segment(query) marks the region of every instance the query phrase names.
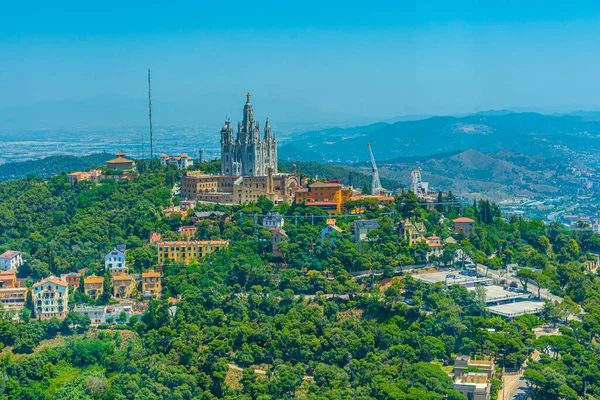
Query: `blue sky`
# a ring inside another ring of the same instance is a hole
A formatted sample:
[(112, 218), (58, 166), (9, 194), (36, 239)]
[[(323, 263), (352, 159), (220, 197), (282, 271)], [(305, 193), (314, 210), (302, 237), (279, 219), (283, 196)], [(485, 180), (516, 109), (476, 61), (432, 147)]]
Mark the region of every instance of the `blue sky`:
[(223, 114), (237, 112), (246, 90), (254, 93), (253, 100), (279, 105), (277, 116), (296, 120), (306, 114), (311, 120), (337, 120), (349, 117), (379, 119), (408, 114), (447, 114), (499, 108), (559, 105), (575, 108), (600, 106), (600, 6), (597, 2), (533, 1), (412, 1), (387, 2), (237, 1), (222, 2), (112, 2), (13, 2), (1, 5), (0, 24), (0, 107), (107, 96), (121, 96), (144, 100), (147, 68), (153, 68), (155, 98), (161, 101), (201, 106), (211, 103), (223, 104)]

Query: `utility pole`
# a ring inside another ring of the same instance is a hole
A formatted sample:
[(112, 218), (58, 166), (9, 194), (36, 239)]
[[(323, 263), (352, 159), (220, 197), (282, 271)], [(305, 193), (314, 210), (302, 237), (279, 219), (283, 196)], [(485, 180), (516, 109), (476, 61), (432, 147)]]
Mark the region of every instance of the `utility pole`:
[(149, 123), (150, 145), (150, 162), (152, 161), (153, 157), (153, 140), (152, 119), (152, 113), (151, 92), (151, 72), (149, 68), (148, 70), (148, 91), (149, 113)]

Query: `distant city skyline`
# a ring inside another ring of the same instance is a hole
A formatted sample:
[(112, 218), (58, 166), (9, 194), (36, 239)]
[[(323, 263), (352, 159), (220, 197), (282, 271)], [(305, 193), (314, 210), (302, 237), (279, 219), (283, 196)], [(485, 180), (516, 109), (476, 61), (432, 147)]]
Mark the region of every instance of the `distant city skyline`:
[[(600, 108), (600, 80), (596, 77), (600, 61), (600, 6), (593, 2), (529, 1), (526, 6), (514, 1), (473, 1), (394, 2), (377, 4), (330, 2), (301, 4), (230, 2), (225, 5), (184, 2), (169, 6), (133, 1), (125, 8), (110, 2), (97, 7), (74, 2), (61, 3), (41, 2), (33, 8), (14, 2), (5, 6), (6, 11), (0, 18), (0, 91), (0, 117), (9, 120), (11, 110), (20, 110), (34, 124), (39, 104), (90, 102), (96, 99), (121, 99), (142, 116), (131, 117), (132, 121), (143, 123), (147, 67), (153, 70), (153, 94), (157, 104), (157, 124), (161, 124), (159, 102), (184, 105), (163, 119), (219, 126), (227, 114), (237, 122), (240, 102), (247, 90), (253, 93), (261, 118), (271, 117), (273, 123), (305, 122), (352, 124), (409, 115), (451, 115), (492, 109), (552, 107), (557, 111)], [(109, 100), (96, 104), (117, 125), (128, 118), (118, 114), (119, 101)]]

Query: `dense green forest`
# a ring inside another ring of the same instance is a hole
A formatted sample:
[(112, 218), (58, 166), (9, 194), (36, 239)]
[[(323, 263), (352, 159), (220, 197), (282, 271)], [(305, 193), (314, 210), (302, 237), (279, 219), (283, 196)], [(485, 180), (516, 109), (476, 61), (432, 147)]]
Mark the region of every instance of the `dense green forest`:
[(20, 162), (13, 162), (0, 165), (0, 182), (16, 179), (24, 178), (30, 175), (34, 175), (40, 177), (50, 177), (65, 172), (82, 171), (105, 164), (103, 163), (115, 156), (107, 153), (98, 153), (80, 157), (65, 155), (50, 156), (39, 160), (35, 160)]
[[(518, 367), (536, 352), (542, 353), (538, 362), (531, 358), (525, 374), (536, 399), (571, 399), (600, 397), (600, 351), (600, 280), (583, 265), (600, 247), (600, 240), (588, 230), (569, 231), (560, 226), (518, 219), (503, 220), (495, 204), (484, 201), (461, 207), (451, 195), (430, 211), (410, 192), (402, 192), (393, 203), (383, 206), (373, 201), (350, 202), (346, 208), (365, 207), (366, 217), (379, 219), (380, 228), (369, 233), (368, 242), (352, 242), (352, 223), (357, 217), (339, 218), (336, 222), (343, 232), (323, 242), (319, 233), (326, 223), (322, 210), (300, 205), (275, 205), (266, 199), (244, 206), (198, 205), (197, 210), (220, 209), (232, 216), (232, 220), (211, 225), (208, 221), (198, 222), (198, 239), (231, 239), (230, 247), (189, 265), (165, 264), (163, 300), (151, 300), (143, 315), (122, 326), (91, 328), (89, 320), (70, 313), (65, 321), (24, 320), (14, 324), (7, 315), (0, 319), (0, 341), (5, 348), (1, 354), (0, 395), (8, 399), (279, 399), (284, 398), (335, 399), (464, 400), (439, 362), (461, 354), (494, 357), (498, 370)], [(170, 189), (180, 178), (181, 171), (138, 163), (143, 173), (133, 181), (104, 180), (100, 186), (83, 181), (71, 188), (63, 174), (44, 181), (33, 177), (0, 184), (0, 248), (24, 250), (27, 263), (19, 275), (35, 279), (84, 267), (100, 273), (102, 256), (116, 243), (128, 244), (128, 263), (138, 272), (156, 265), (155, 250), (147, 241), (150, 232), (161, 232), (165, 238), (177, 238), (176, 228), (192, 221), (164, 217), (161, 207), (172, 203)], [(423, 222), (428, 232), (446, 238), (452, 235), (457, 242), (446, 244), (438, 262), (449, 265), (458, 247), (464, 249), (473, 259), (496, 268), (514, 262), (534, 268), (527, 278), (566, 300), (560, 304), (548, 303), (542, 315), (518, 317), (511, 321), (488, 314), (477, 293), (460, 286), (427, 285), (408, 276), (395, 277), (394, 267), (424, 262), (428, 248), (422, 241), (412, 246), (397, 234), (396, 225), (405, 218)], [(254, 215), (276, 210), (291, 217), (284, 228), (289, 238), (280, 244), (283, 258), (273, 257), (270, 233)], [(450, 229), (453, 216), (467, 215), (477, 222), (469, 238)], [(536, 337), (532, 330), (544, 323), (560, 324), (560, 335)], [(384, 270), (383, 277), (352, 278), (353, 271)], [(577, 319), (566, 322), (569, 315), (577, 315), (579, 306), (586, 312)], [(180, 297), (175, 309), (167, 300)], [(495, 399), (500, 382), (492, 381)], [(195, 166), (209, 170), (213, 164)]]

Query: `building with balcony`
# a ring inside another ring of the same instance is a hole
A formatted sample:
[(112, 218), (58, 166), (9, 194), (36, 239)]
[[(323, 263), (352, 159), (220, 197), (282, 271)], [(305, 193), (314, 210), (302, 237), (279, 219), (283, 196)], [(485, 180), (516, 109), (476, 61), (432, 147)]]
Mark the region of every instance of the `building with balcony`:
[(34, 307), (35, 309), (35, 316), (40, 319), (47, 319), (55, 317), (59, 319), (64, 319), (68, 311), (68, 283), (54, 276), (51, 276), (38, 282), (32, 286)]
[(77, 307), (73, 309), (73, 312), (85, 316), (89, 317), (92, 325), (97, 325), (105, 323), (105, 306), (83, 306), (81, 307)]
[(194, 163), (193, 159), (185, 153), (178, 156), (169, 156), (165, 154), (160, 155), (160, 159), (161, 165), (174, 165), (181, 170), (193, 165)]
[(128, 298), (132, 296), (134, 290), (136, 289), (135, 282), (132, 275), (126, 274), (120, 274), (112, 276), (113, 296), (119, 298)]
[(230, 241), (222, 240), (196, 241), (194, 240), (185, 240), (183, 241), (163, 241), (157, 243), (158, 251), (158, 264), (161, 265), (167, 262), (181, 262), (188, 264), (193, 260), (201, 261), (206, 255), (227, 247)]
[(128, 272), (128, 268), (126, 264), (125, 245), (117, 245), (107, 254), (106, 254), (104, 259), (105, 265), (105, 270), (110, 272), (112, 274), (122, 274)]
[(24, 306), (26, 298), (27, 292), (30, 289), (26, 287), (11, 287), (9, 288), (0, 288), (0, 302), (3, 306), (14, 307), (20, 307)]
[(144, 298), (152, 298), (156, 296), (159, 296), (162, 290), (161, 281), (161, 273), (153, 270), (149, 270), (149, 271), (142, 273), (141, 277), (142, 283), (142, 291)]
[(91, 276), (84, 278), (84, 293), (94, 300), (98, 299), (103, 293), (104, 287), (104, 278), (95, 275), (91, 275)]

